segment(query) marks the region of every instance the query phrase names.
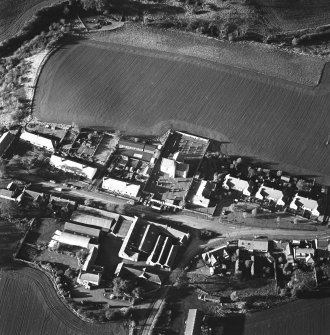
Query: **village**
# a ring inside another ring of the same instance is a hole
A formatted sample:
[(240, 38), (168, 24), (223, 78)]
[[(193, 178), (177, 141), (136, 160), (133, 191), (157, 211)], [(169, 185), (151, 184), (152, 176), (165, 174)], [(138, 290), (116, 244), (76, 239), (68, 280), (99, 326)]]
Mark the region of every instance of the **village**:
[[(23, 129), (4, 130), (0, 139), (0, 153), (4, 167), (0, 199), (8, 213), (15, 207), (33, 214), (33, 218), (28, 222), (26, 232), (15, 252), (15, 259), (48, 272), (54, 282), (59, 293), (77, 313), (91, 319), (117, 321), (131, 313), (132, 306), (138, 310), (148, 309), (154, 298), (161, 296), (168, 287), (192, 287), (197, 308), (190, 304), (187, 313), (185, 334), (193, 334), (210, 330), (209, 317), (227, 317), (265, 308), (311, 294), (329, 285), (330, 246), (327, 238), (300, 240), (290, 238), (278, 240), (259, 235), (245, 238), (219, 240), (218, 245), (191, 252), (190, 246), (203, 235), (198, 229), (162, 219), (163, 213), (175, 218), (181, 212), (195, 220), (215, 220), (214, 225), (234, 219), (254, 219), (267, 215), (278, 227), (285, 219), (293, 229), (303, 225), (325, 229), (328, 222), (328, 204), (327, 189), (313, 180), (298, 178), (281, 171), (265, 169), (239, 157), (229, 157), (221, 153), (221, 145), (211, 140), (181, 131), (170, 130), (160, 137), (140, 137), (123, 135), (116, 131), (101, 131), (74, 126), (63, 128), (53, 125), (29, 124)], [(160, 328), (169, 326), (164, 316), (172, 307), (166, 306), (159, 317)], [(184, 271), (179, 271), (178, 264), (185, 264)], [(255, 298), (255, 288), (260, 294), (259, 300)], [(211, 228), (206, 237), (213, 237)]]

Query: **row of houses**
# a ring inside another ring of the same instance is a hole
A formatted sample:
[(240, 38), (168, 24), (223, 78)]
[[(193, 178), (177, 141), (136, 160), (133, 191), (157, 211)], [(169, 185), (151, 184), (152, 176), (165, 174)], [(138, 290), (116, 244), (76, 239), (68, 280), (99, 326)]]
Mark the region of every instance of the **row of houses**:
[[(292, 200), (289, 205), (289, 209), (296, 211), (300, 208), (304, 211), (310, 212), (312, 216), (318, 217), (320, 214), (318, 210), (318, 201), (301, 196), (297, 193)], [(282, 191), (262, 185), (261, 185), (255, 195), (255, 198), (261, 200), (261, 201), (266, 200), (273, 202), (276, 206), (283, 207), (287, 204), (283, 201), (284, 196)], [(226, 176), (222, 186), (224, 189), (236, 191), (240, 193), (244, 196), (249, 197), (253, 194), (249, 191), (250, 187), (249, 182), (238, 178), (233, 177), (228, 174)]]

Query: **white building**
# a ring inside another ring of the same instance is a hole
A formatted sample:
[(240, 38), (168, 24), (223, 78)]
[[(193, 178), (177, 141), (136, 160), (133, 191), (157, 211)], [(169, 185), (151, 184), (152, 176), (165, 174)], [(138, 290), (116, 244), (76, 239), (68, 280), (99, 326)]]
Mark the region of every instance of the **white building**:
[(97, 171), (97, 168), (86, 164), (87, 163), (81, 163), (53, 154), (51, 157), (50, 162), (53, 166), (64, 171), (68, 172), (85, 177), (91, 180), (95, 175)]
[(187, 175), (189, 171), (189, 164), (187, 164), (180, 162), (173, 160), (175, 159), (162, 158), (160, 169), (160, 171), (166, 174), (171, 178), (179, 177), (183, 178), (187, 178)]
[(283, 195), (282, 191), (267, 187), (262, 185), (256, 194), (256, 198), (262, 200), (267, 199), (273, 201), (279, 206), (284, 206), (285, 204), (282, 199), (283, 199)]
[(110, 191), (111, 192), (116, 193), (130, 197), (137, 197), (138, 194), (141, 186), (137, 184), (135, 184), (128, 182), (107, 177), (104, 177), (103, 180), (102, 184), (102, 188)]
[(300, 207), (304, 210), (311, 212), (311, 214), (315, 216), (319, 216), (320, 214), (318, 210), (318, 205), (317, 201), (303, 197), (301, 197), (297, 193), (290, 204), (290, 208), (294, 210), (297, 210), (299, 205), (299, 207)]
[(35, 134), (28, 132), (23, 132), (20, 137), (21, 140), (28, 142), (33, 145), (36, 146), (43, 148), (49, 151), (54, 152), (56, 146), (56, 142), (52, 139), (44, 137), (40, 135)]
[(233, 190), (244, 193), (242, 194), (248, 196), (252, 195), (251, 194), (248, 190), (249, 186), (249, 183), (246, 181), (238, 178), (232, 177), (229, 174), (225, 176), (225, 179), (222, 186), (225, 189), (229, 190)]
[(211, 187), (210, 186), (211, 183), (208, 181), (202, 180), (204, 181), (201, 181), (198, 189), (196, 193), (192, 198), (192, 203), (197, 206), (201, 206), (206, 208), (209, 207), (210, 199), (206, 198), (203, 194), (205, 190), (206, 190)]
[(81, 236), (82, 235), (77, 235), (66, 232), (62, 232), (58, 239), (58, 242), (64, 244), (82, 247), (83, 248), (88, 248), (90, 239), (89, 237)]

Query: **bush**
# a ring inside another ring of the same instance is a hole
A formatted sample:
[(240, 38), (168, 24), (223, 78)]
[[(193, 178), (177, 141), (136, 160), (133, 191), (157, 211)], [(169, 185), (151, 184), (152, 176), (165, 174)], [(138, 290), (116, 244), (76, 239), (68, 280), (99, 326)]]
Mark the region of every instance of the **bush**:
[(119, 310), (112, 310), (110, 309), (106, 311), (105, 314), (106, 319), (108, 319), (110, 321), (118, 321), (122, 319), (123, 315), (121, 311)]

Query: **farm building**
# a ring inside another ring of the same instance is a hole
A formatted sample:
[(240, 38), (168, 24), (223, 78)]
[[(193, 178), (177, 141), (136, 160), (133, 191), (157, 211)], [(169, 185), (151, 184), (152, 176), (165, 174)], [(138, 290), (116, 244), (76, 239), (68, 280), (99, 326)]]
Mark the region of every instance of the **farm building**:
[(201, 333), (201, 328), (202, 324), (203, 316), (202, 312), (197, 309), (189, 309), (185, 328), (184, 335), (200, 335)]
[(89, 253), (82, 267), (82, 270), (86, 272), (90, 271), (94, 264), (98, 254), (98, 248), (95, 246), (93, 246), (89, 251)]
[(230, 190), (234, 190), (240, 192), (244, 195), (246, 196), (250, 196), (251, 194), (249, 190), (249, 183), (246, 181), (238, 178), (232, 177), (229, 174), (225, 176), (225, 179), (222, 186), (225, 189)]
[(320, 214), (318, 210), (318, 205), (317, 201), (303, 197), (301, 197), (297, 193), (290, 204), (290, 209), (297, 210), (300, 208), (311, 213), (314, 216), (319, 216)]
[(86, 236), (90, 238), (94, 238), (98, 239), (100, 235), (100, 229), (91, 228), (86, 226), (73, 223), (69, 222), (66, 222), (64, 226), (64, 231), (66, 232), (70, 232), (74, 234), (78, 234), (84, 236)]
[(115, 275), (123, 277), (133, 277), (134, 280), (137, 277), (148, 281), (149, 282), (154, 283), (158, 285), (162, 285), (164, 281), (164, 277), (159, 273), (155, 273), (149, 269), (145, 267), (141, 269), (130, 267), (122, 262), (120, 263), (119, 263), (115, 271)]
[(89, 226), (100, 229), (105, 232), (109, 232), (112, 225), (115, 221), (115, 218), (104, 218), (84, 213), (84, 212), (79, 211), (79, 209), (75, 211), (71, 214), (70, 221), (72, 221)]
[(283, 195), (282, 191), (271, 188), (261, 185), (255, 196), (257, 199), (262, 200), (267, 199), (267, 200), (275, 202), (277, 206), (284, 206), (285, 204), (283, 200)]
[(20, 139), (33, 145), (36, 146), (43, 148), (53, 153), (57, 144), (56, 140), (43, 136), (25, 131), (21, 134)]
[(107, 190), (111, 192), (134, 198), (138, 196), (140, 189), (141, 185), (135, 184), (129, 182), (118, 180), (111, 178), (107, 177), (103, 177), (102, 188)]
[(0, 157), (4, 158), (5, 157), (9, 155), (12, 151), (12, 149), (17, 141), (18, 138), (20, 134), (19, 130), (16, 134), (15, 134), (9, 131), (3, 134), (0, 139)]
[(91, 165), (81, 162), (76, 161), (53, 154), (50, 160), (50, 164), (57, 168), (65, 171), (66, 172), (72, 173), (89, 179), (92, 180), (95, 175), (97, 171), (97, 168)]
[[(182, 233), (173, 228), (169, 229), (165, 226), (158, 224), (148, 222), (137, 217), (135, 217), (125, 237), (119, 253), (119, 257), (133, 261), (146, 260), (146, 264), (154, 266), (155, 265), (159, 265), (162, 267), (170, 268), (172, 267), (179, 248), (179, 244), (183, 244), (188, 240), (189, 234)], [(176, 235), (175, 232), (179, 232)]]
[(70, 233), (66, 232), (62, 232), (58, 239), (58, 242), (64, 244), (82, 247), (83, 248), (88, 248), (90, 240), (90, 238), (88, 237)]
[(251, 251), (255, 251), (268, 252), (268, 240), (266, 239), (239, 239), (238, 242), (238, 247), (241, 248)]

